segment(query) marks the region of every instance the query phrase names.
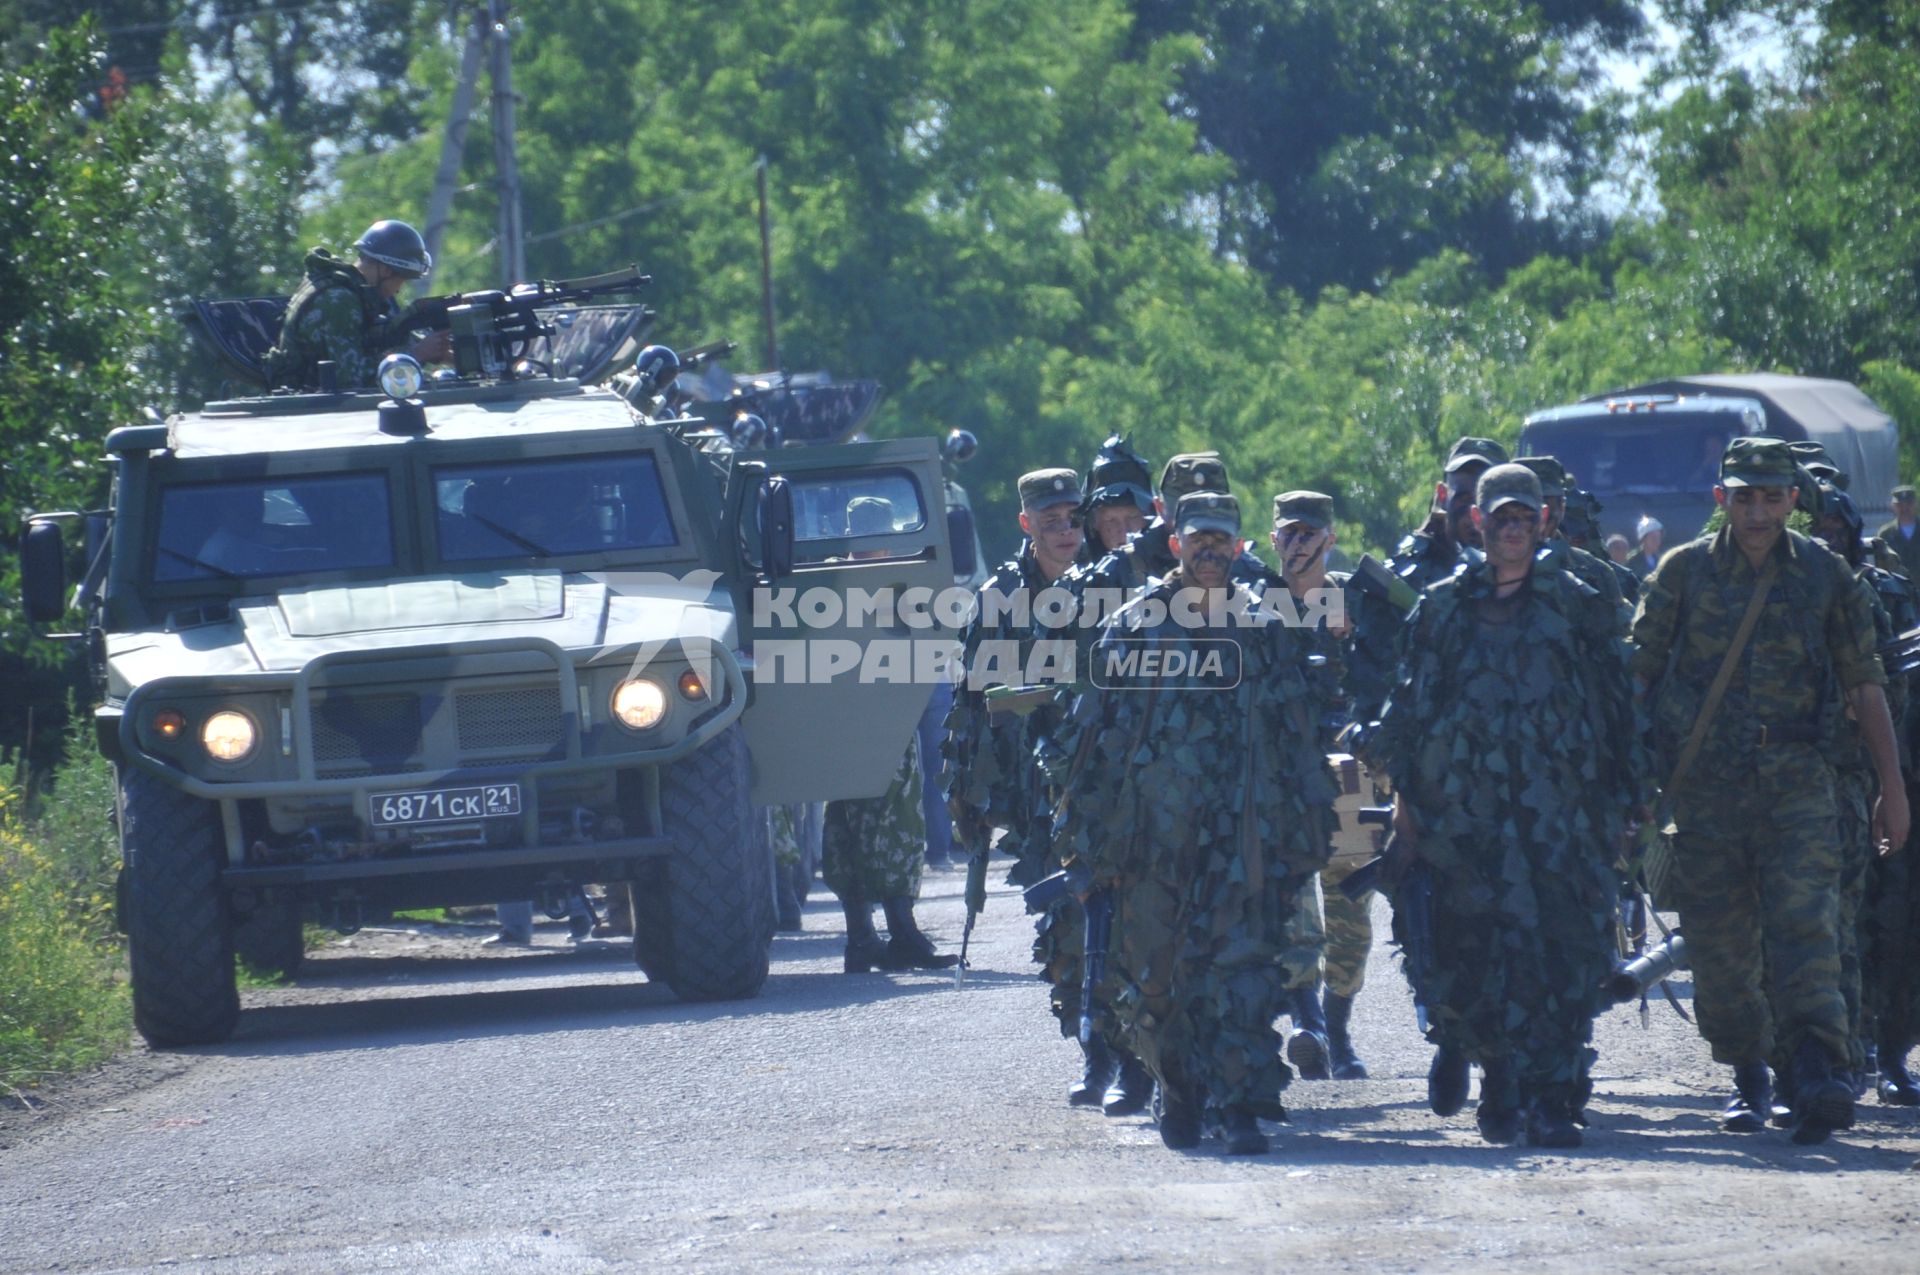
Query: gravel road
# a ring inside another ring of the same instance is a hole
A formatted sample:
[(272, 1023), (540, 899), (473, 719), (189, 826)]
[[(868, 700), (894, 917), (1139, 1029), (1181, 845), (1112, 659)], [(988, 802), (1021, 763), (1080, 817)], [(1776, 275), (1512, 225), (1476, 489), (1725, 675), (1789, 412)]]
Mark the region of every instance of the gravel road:
[[(877, 1268), (958, 1272), (1120, 1269), (1454, 1270), (1903, 1271), (1920, 1265), (1920, 1115), (1864, 1101), (1857, 1128), (1816, 1149), (1793, 1148), (1783, 1132), (1732, 1138), (1713, 1127), (1725, 1080), (1687, 1024), (1657, 1005), (1647, 1029), (1626, 1009), (1602, 1020), (1596, 1125), (1582, 1150), (1554, 1155), (1481, 1144), (1468, 1111), (1443, 1122), (1424, 1110), (1425, 1047), (1415, 1033), (1406, 985), (1381, 949), (1355, 1013), (1356, 1036), (1375, 1080), (1295, 1085), (1272, 1155), (1250, 1160), (1164, 1150), (1147, 1119), (1111, 1119), (1063, 1103), (1078, 1051), (1057, 1035), (1026, 956), (1031, 929), (1011, 891), (997, 887), (974, 938), (975, 968), (960, 990), (942, 974), (841, 975), (839, 912), (823, 893), (809, 905), (806, 934), (780, 936), (764, 996), (736, 1004), (685, 1006), (635, 972), (623, 946), (593, 940), (576, 950), (551, 926), (529, 953), (480, 949), (477, 932), (430, 927), (362, 932), (315, 955), (295, 987), (247, 991), (240, 1033), (226, 1046), (127, 1056), (46, 1096), (36, 1110), (0, 1110), (0, 1271), (605, 1271), (628, 1269), (832, 1272)], [(943, 946), (959, 943), (961, 873), (929, 873), (921, 918)]]

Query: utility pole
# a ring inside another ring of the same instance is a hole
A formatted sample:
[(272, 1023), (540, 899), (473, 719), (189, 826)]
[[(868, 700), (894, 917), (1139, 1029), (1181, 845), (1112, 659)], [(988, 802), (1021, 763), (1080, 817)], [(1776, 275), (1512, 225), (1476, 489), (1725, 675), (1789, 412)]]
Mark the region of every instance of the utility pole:
[(498, 212), (497, 235), (502, 283), (510, 284), (526, 280), (520, 186), (515, 145), (515, 98), (512, 87), (507, 0), (487, 0), (488, 36), (491, 48), (491, 111), (498, 186)]
[(427, 211), (424, 235), (430, 256), (437, 262), (441, 259), (444, 234), (457, 184), (489, 27), (482, 12), (476, 9), (471, 15), (462, 53), (460, 76), (456, 84), (437, 171)]
[(778, 373), (781, 369), (776, 334), (770, 231), (770, 219), (767, 189), (768, 161), (763, 153), (756, 161), (760, 239), (761, 248), (762, 302), (766, 354), (769, 371)]

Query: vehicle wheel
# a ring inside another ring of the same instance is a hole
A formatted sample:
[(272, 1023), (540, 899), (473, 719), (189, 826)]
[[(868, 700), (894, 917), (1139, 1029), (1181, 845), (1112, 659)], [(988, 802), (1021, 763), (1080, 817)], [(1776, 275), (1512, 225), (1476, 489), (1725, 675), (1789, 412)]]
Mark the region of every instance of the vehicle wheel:
[(237, 1026), (239, 1012), (230, 921), (219, 887), (221, 860), (220, 821), (215, 803), (188, 795), (142, 772), (126, 768), (120, 775), (120, 817), (126, 922), (135, 1025), (155, 1048), (225, 1041)]
[(653, 976), (649, 963), (658, 964), (665, 983), (683, 1000), (737, 999), (757, 995), (767, 977), (774, 922), (770, 854), (762, 821), (756, 823), (749, 800), (749, 761), (743, 734), (736, 724), (695, 753), (667, 767), (661, 778), (660, 799), (664, 830), (677, 843), (661, 887), (635, 888), (636, 961)]
[(234, 952), (257, 973), (266, 976), (294, 977), (298, 973), (305, 956), (304, 918), (298, 903), (277, 901), (263, 903), (231, 926)]

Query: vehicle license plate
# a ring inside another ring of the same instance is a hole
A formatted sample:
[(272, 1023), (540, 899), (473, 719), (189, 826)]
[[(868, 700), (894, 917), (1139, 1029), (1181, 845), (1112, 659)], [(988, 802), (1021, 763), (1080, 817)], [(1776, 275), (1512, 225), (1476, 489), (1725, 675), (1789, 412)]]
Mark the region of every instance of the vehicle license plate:
[(374, 794), (369, 797), (371, 822), (377, 826), (415, 825), (517, 815), (521, 813), (520, 785), (516, 782), (488, 785), (431, 790)]

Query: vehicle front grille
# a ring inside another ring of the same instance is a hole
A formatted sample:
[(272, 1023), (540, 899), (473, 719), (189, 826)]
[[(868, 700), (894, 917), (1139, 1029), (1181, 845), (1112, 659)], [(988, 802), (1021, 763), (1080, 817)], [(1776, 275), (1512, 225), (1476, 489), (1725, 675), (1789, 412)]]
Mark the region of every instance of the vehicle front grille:
[(358, 774), (399, 773), (422, 769), (416, 758), (421, 748), (423, 722), (420, 697), (411, 693), (358, 694), (338, 689), (316, 696), (313, 702), (313, 748), (316, 772), (328, 777)]
[(543, 750), (564, 750), (564, 721), (558, 685), (457, 691), (455, 703), (458, 746), (463, 753), (510, 749), (537, 757), (544, 755)]

